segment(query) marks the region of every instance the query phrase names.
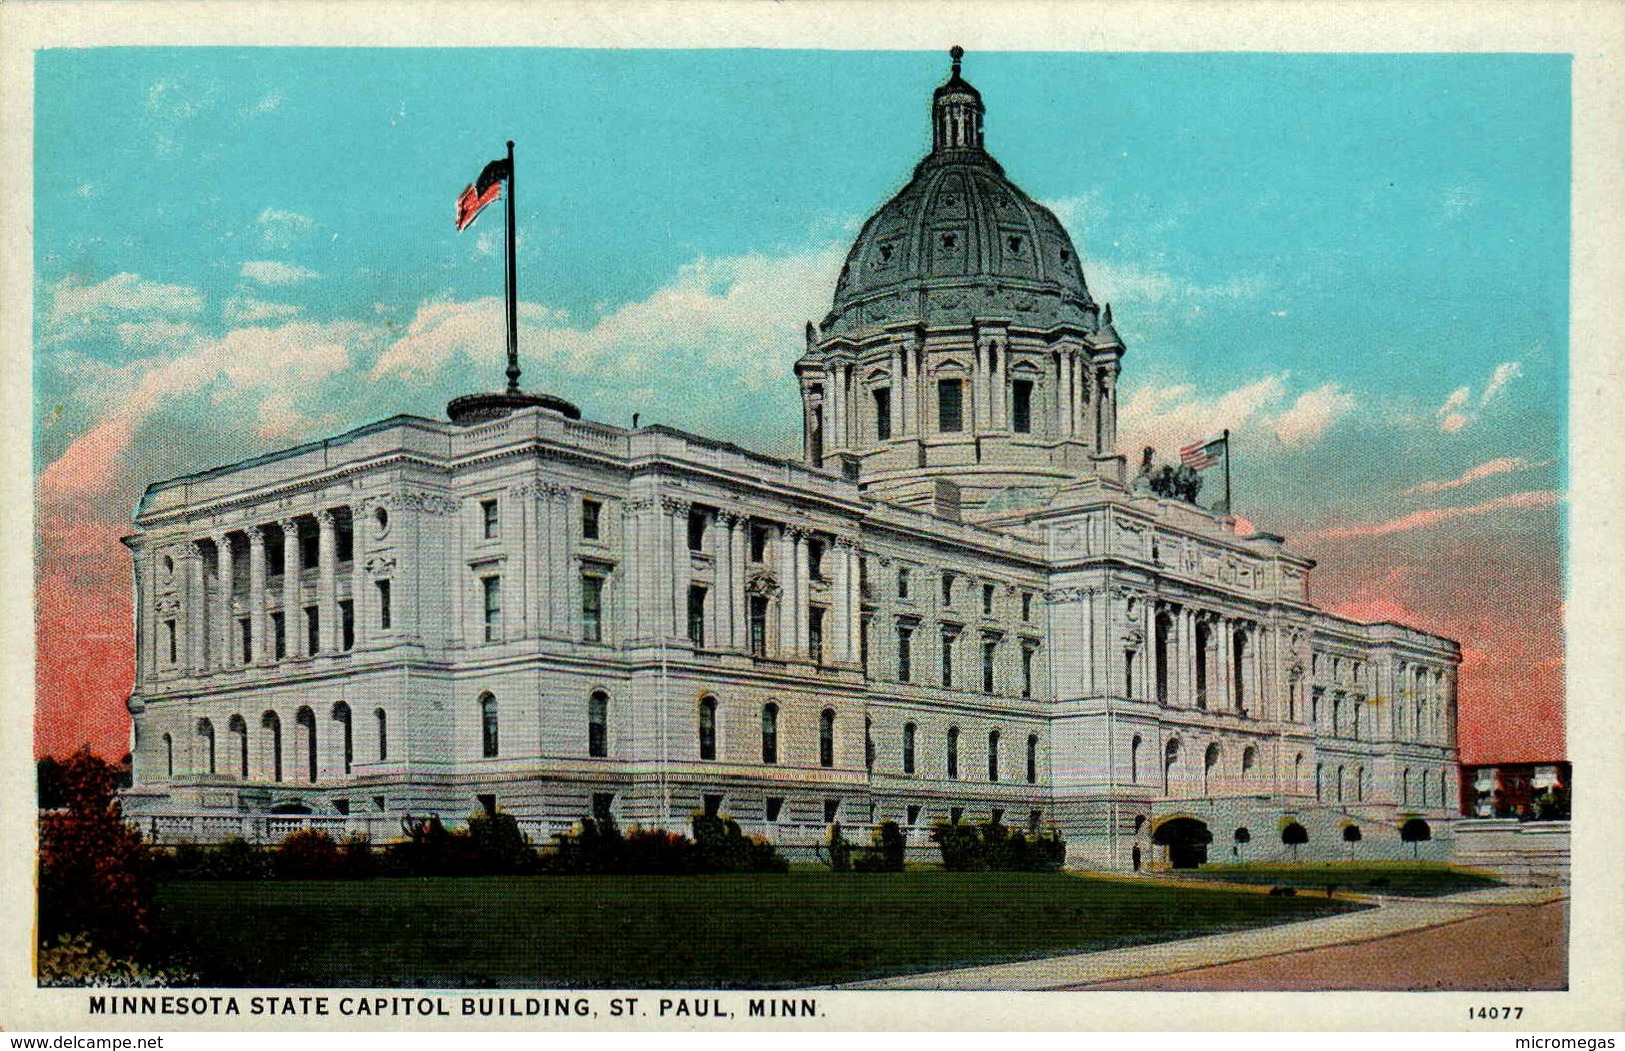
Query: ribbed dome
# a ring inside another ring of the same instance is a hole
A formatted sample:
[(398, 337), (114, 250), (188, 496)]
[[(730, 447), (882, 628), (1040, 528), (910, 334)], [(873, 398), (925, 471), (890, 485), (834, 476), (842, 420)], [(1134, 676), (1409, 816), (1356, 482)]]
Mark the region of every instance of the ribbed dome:
[(1045, 330), (1068, 324), (1092, 331), (1095, 313), (1072, 240), (1056, 217), (1006, 178), (1001, 167), (982, 147), (981, 95), (960, 77), (957, 54), (952, 77), (933, 98), (934, 150), (917, 167), (910, 183), (866, 222), (842, 267), (831, 310), (822, 324), (822, 335), (856, 335), (915, 319), (931, 327), (969, 323), (972, 318), (1005, 318), (1014, 326)]

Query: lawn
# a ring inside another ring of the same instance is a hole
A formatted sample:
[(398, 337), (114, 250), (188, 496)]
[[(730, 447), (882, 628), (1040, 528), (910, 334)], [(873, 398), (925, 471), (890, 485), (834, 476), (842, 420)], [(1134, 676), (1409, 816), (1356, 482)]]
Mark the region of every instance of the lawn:
[(1480, 871), (1431, 862), (1316, 862), (1299, 865), (1278, 864), (1260, 865), (1207, 865), (1187, 875), (1191, 878), (1248, 884), (1279, 885), (1323, 891), (1328, 884), (1334, 884), (1342, 891), (1370, 892), (1417, 897), (1430, 897), (1501, 885), (1497, 879)]
[(1077, 876), (1068, 874), (908, 872), (897, 874), (836, 874), (825, 872), (781, 875), (530, 877), (383, 879), (353, 882), (174, 882), (161, 886), (156, 917), (160, 940), (208, 984), (262, 986), (540, 988), (780, 988), (1144, 943), (1311, 918), (1356, 907), (1346, 902)]

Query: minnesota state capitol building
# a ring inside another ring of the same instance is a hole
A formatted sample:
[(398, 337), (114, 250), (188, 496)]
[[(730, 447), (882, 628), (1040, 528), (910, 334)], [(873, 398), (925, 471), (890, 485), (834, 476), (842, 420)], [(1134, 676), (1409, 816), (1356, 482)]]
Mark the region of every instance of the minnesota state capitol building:
[(137, 621), (132, 813), (161, 840), (271, 837), (308, 823), (391, 838), (406, 814), (459, 818), (482, 806), (514, 813), (537, 840), (590, 814), (683, 830), (694, 810), (720, 811), (791, 849), (821, 841), (826, 825), (899, 821), (921, 845), (932, 822), (954, 819), (1058, 826), (1073, 864), (1116, 868), (1283, 856), (1282, 828), (1295, 821), (1307, 834), (1303, 857), (1398, 854), (1400, 821), (1415, 814), (1433, 825), (1432, 852), (1446, 850), (1456, 782), (1455, 642), (1396, 624), (1343, 621), (1307, 601), (1310, 562), (1270, 534), (1237, 535), (1235, 519), (1153, 494), (1117, 450), (1118, 381), (1126, 346), (1088, 289), (1068, 231), (1013, 183), (984, 147), (982, 97), (960, 74), (959, 54), (932, 102), (933, 146), (906, 186), (866, 222), (794, 369), (803, 404), (803, 459), (789, 462), (658, 425), (630, 429), (586, 420), (558, 397), (510, 392), (457, 398), (444, 421), (403, 415), (271, 455), (149, 486), (132, 535)]

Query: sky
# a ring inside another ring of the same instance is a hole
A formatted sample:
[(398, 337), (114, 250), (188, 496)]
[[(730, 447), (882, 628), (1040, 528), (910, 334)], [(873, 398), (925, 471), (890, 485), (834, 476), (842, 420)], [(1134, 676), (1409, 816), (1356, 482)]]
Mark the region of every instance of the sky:
[[(450, 397), (502, 383), (502, 219), (496, 207), (461, 235), (452, 224), (456, 194), (515, 139), (521, 350), (525, 386), (566, 396), (594, 420), (661, 422), (786, 457), (798, 454), (799, 399), (791, 371), (806, 321), (825, 314), (841, 262), (864, 219), (901, 187), (930, 143), (929, 96), (947, 74), (945, 54), (916, 52), (112, 48), (40, 51), (36, 60), (34, 266), (38, 657), (36, 751), (126, 750), (131, 663), (129, 557), (119, 542), (146, 483), (268, 452), (402, 412), (441, 417)], [(1072, 233), (1094, 298), (1109, 303), (1127, 348), (1120, 391), (1122, 450), (1172, 449), (1225, 427), (1234, 433), (1234, 510), (1318, 561), (1311, 591), (1326, 609), (1362, 620), (1397, 620), (1460, 640), (1463, 760), (1551, 759), (1563, 754), (1563, 611), (1570, 161), (1569, 60), (1553, 55), (971, 54), (964, 72), (987, 102), (986, 144), (1015, 182), (1054, 210)]]

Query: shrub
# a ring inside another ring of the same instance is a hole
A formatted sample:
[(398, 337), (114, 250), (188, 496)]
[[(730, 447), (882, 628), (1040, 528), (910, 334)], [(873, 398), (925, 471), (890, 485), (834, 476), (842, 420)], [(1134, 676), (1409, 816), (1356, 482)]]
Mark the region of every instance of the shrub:
[(39, 935), (43, 945), (59, 945), (63, 936), (83, 935), (89, 945), (117, 957), (137, 953), (149, 930), (148, 920), (153, 878), (150, 854), (138, 831), (124, 823), (116, 795), (116, 772), (112, 766), (82, 748), (59, 767), (62, 809), (41, 816), (39, 850)]
[(736, 822), (730, 819), (700, 814), (692, 819), (695, 839), (657, 828), (634, 828), (623, 835), (613, 821), (587, 818), (573, 831), (554, 835), (552, 847), (541, 855), (541, 870), (557, 874), (585, 874), (604, 873), (664, 875), (729, 872), (787, 872), (789, 864), (765, 838), (744, 836)]
[(536, 855), (513, 816), (502, 812), (488, 813), (482, 810), (471, 815), (467, 826), (478, 869), (486, 874), (506, 874), (532, 872), (536, 867)]
[(872, 846), (858, 856), (853, 865), (855, 871), (870, 872), (902, 872), (905, 866), (906, 840), (896, 821), (884, 821), (872, 834)]
[(153, 969), (134, 959), (112, 956), (104, 950), (96, 948), (85, 934), (60, 936), (55, 943), (41, 948), (38, 955), (38, 984), (43, 987), (169, 987), (198, 984), (198, 975), (170, 969), (162, 970)]
[(406, 875), (423, 876), (467, 875), (475, 871), (477, 857), (471, 834), (466, 830), (448, 831), (436, 814), (426, 818), (406, 817), (402, 819), (403, 841), (391, 845), (386, 858), (392, 867)]
[(691, 822), (696, 850), (696, 870), (702, 872), (788, 872), (788, 862), (779, 855), (775, 847), (764, 838), (744, 836), (737, 822), (730, 818), (695, 813)]
[(835, 822), (830, 825), (827, 835), (825, 848), (827, 853), (827, 863), (833, 872), (846, 872), (852, 870), (852, 847), (845, 839), (839, 823)]
[(990, 822), (979, 826), (960, 824), (939, 823), (933, 827), (932, 839), (940, 845), (945, 869), (957, 871), (1052, 871), (1061, 868), (1065, 858), (1065, 840), (1054, 830), (1026, 833), (1014, 831), (999, 823)]
[(291, 880), (306, 879), (333, 879), (341, 875), (339, 846), (327, 832), (316, 829), (301, 829), (286, 836), (274, 850), (273, 867), (278, 878)]

